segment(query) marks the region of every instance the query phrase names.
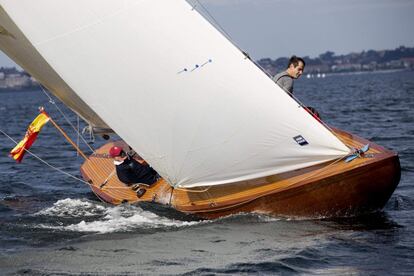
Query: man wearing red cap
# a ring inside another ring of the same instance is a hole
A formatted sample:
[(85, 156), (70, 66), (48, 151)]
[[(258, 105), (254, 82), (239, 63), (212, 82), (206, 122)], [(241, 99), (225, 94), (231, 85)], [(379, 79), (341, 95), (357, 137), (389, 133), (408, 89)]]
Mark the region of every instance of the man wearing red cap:
[(114, 159), (114, 163), (116, 167), (117, 177), (118, 175), (119, 180), (128, 185), (131, 185), (137, 183), (141, 183), (145, 184), (150, 185), (156, 182), (159, 176), (155, 170), (151, 167), (144, 161), (142, 164), (126, 154), (122, 148), (117, 146), (113, 146), (109, 151), (109, 155)]

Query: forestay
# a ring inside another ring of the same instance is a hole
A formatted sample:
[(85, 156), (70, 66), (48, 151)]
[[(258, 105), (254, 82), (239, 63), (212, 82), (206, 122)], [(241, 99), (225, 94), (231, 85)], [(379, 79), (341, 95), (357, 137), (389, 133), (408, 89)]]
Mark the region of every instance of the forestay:
[(173, 186), (188, 187), (224, 184), (285, 172), (334, 159), (349, 153), (348, 148), (295, 102), (184, 0), (74, 0), (70, 1), (56, 0), (0, 0), (2, 7), (40, 54), (73, 91), (107, 123), (112, 129), (138, 152)]

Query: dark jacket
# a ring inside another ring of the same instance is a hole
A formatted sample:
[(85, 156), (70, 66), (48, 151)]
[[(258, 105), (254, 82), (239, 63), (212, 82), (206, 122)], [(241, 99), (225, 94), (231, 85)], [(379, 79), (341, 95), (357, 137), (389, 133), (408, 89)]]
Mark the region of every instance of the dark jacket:
[(120, 164), (116, 166), (116, 170), (119, 180), (126, 184), (142, 183), (150, 185), (156, 182), (158, 175), (156, 171), (151, 167), (147, 164), (144, 165), (139, 163), (139, 162), (132, 158), (127, 158)]

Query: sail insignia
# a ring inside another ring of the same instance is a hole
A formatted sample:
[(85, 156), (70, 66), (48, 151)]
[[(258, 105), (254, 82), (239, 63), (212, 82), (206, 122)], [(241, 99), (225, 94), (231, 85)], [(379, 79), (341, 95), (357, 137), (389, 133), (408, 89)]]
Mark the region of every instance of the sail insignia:
[(191, 72), (195, 71), (195, 70), (203, 67), (208, 64), (212, 62), (212, 59), (208, 59), (208, 60), (201, 64), (202, 65), (195, 64), (193, 68), (189, 70), (190, 69), (185, 68), (178, 72), (176, 73), (179, 74), (186, 72)]
[(309, 144), (306, 140), (302, 135), (299, 135), (292, 138), (301, 146), (304, 146)]

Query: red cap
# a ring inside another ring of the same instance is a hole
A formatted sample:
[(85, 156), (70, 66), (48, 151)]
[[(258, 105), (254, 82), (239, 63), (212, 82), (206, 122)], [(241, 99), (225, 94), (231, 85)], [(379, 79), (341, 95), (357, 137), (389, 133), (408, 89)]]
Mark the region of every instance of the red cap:
[(121, 153), (123, 149), (122, 148), (117, 146), (114, 146), (110, 148), (109, 153), (109, 154), (111, 157), (115, 157), (120, 156)]

